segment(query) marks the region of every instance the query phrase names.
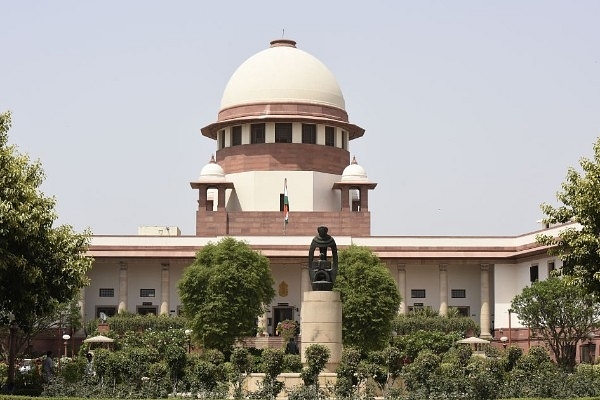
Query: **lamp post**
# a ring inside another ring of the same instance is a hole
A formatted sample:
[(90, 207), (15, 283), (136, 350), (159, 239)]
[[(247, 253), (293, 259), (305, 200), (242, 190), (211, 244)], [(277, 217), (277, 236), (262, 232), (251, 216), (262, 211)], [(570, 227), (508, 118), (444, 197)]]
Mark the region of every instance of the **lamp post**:
[(64, 342), (64, 356), (66, 357), (68, 356), (67, 351), (67, 347), (68, 341), (71, 337), (70, 335), (66, 334), (65, 333), (62, 337), (62, 338)]
[(500, 339), (500, 340), (502, 343), (503, 349), (506, 349), (507, 345), (508, 338), (506, 336), (502, 336)]
[(187, 342), (188, 352), (189, 354), (191, 350), (191, 335), (193, 331), (190, 329), (186, 329), (184, 332), (187, 338)]

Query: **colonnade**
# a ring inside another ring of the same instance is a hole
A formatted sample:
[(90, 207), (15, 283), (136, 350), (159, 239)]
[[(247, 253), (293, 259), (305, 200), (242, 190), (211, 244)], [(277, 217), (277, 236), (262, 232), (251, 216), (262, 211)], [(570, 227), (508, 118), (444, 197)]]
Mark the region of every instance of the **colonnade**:
[[(484, 338), (491, 338), (490, 293), (490, 264), (480, 264), (480, 286), (479, 323), (481, 331), (480, 337)], [(439, 315), (447, 315), (449, 306), (448, 303), (449, 296), (448, 283), (448, 268), (447, 264), (439, 264), (439, 271), (438, 275), (439, 283)], [(402, 299), (399, 309), (399, 314), (406, 314), (408, 311), (406, 300), (409, 297), (407, 291), (406, 264), (397, 264), (397, 283)]]

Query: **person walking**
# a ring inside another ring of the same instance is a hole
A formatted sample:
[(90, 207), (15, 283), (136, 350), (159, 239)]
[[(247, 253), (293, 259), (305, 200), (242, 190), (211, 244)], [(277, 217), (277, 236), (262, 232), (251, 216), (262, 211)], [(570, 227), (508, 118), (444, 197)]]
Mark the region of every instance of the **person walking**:
[(52, 351), (48, 350), (50, 351), (47, 351), (46, 356), (42, 363), (42, 376), (45, 383), (50, 383), (54, 373), (54, 362), (52, 358)]

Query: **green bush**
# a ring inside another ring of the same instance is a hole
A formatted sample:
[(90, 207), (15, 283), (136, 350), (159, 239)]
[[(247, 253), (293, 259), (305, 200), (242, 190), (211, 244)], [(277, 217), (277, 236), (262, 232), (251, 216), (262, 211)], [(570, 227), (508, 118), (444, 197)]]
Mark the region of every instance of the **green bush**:
[(111, 332), (117, 335), (123, 335), (128, 332), (137, 332), (139, 333), (149, 331), (168, 332), (174, 330), (179, 330), (183, 331), (186, 327), (187, 320), (183, 317), (163, 315), (156, 316), (151, 314), (143, 315), (121, 312), (119, 314), (108, 318), (107, 323), (109, 324)]
[(2, 362), (0, 362), (0, 387), (2, 387), (4, 386), (8, 376), (8, 366), (6, 363)]
[(283, 369), (284, 351), (279, 349), (266, 348), (262, 354), (261, 370), (265, 375), (261, 388), (258, 392), (253, 394), (253, 398), (264, 399), (274, 399), (283, 388), (283, 382), (281, 382), (276, 379)]
[(535, 346), (530, 349), (528, 353), (520, 357), (516, 362), (514, 367), (506, 376), (501, 392), (501, 397), (536, 397), (559, 398), (569, 397), (570, 389), (567, 384), (568, 380), (568, 375), (559, 371), (558, 367), (553, 363), (545, 349), (539, 346)]
[(457, 333), (460, 335), (464, 335), (468, 333), (478, 333), (479, 329), (477, 325), (473, 319), (469, 317), (465, 317), (449, 312), (448, 316), (441, 316), (435, 311), (425, 308), (425, 309), (414, 311), (404, 315), (398, 315), (393, 322), (393, 328), (398, 336), (411, 334), (420, 331), (437, 331), (445, 333)]
[(84, 373), (85, 367), (87, 363), (87, 360), (81, 358), (77, 358), (63, 365), (61, 372), (61, 374), (64, 378), (66, 382), (71, 383), (75, 383), (81, 381)]
[(413, 362), (404, 368), (404, 378), (407, 389), (412, 392), (422, 393), (427, 398), (429, 399), (433, 384), (432, 376), (440, 364), (440, 357), (431, 351), (427, 350), (422, 350)]
[(283, 372), (288, 372), (297, 373), (301, 372), (302, 368), (301, 356), (300, 355), (292, 354), (285, 354), (283, 360)]
[(338, 397), (344, 398), (348, 397), (357, 392), (359, 384), (365, 377), (359, 375), (359, 371), (360, 363), (362, 359), (362, 355), (360, 350), (352, 347), (347, 347), (343, 349), (340, 363), (336, 371), (337, 375), (337, 380), (335, 386), (335, 392)]
[(461, 336), (457, 333), (445, 333), (441, 331), (429, 330), (420, 330), (401, 336), (397, 336), (394, 342), (395, 346), (405, 355), (408, 360), (414, 360), (422, 350), (428, 350), (438, 355), (444, 354), (452, 348), (456, 342)]
[(325, 346), (317, 344), (309, 345), (305, 352), (305, 357), (307, 366), (301, 371), (301, 377), (303, 380), (305, 386), (314, 386), (317, 392), (319, 391), (318, 374), (325, 368), (330, 356), (330, 350)]

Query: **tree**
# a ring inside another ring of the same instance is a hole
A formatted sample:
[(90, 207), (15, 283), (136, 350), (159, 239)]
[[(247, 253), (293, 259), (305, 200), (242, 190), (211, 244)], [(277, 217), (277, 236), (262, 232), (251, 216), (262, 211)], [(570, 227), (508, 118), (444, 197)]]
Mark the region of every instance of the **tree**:
[(256, 318), (264, 312), (264, 305), (270, 303), (275, 294), (273, 287), (274, 283), (267, 258), (253, 250), (245, 243), (228, 237), (217, 243), (210, 243), (197, 253), (196, 259), (192, 265), (186, 269), (179, 285), (179, 291), (185, 314), (192, 322), (193, 335), (205, 347), (228, 351), (238, 338), (251, 335), (256, 327)]
[(390, 341), (393, 320), (397, 313), (401, 298), (395, 282), (387, 268), (371, 250), (365, 247), (353, 245), (339, 253), (339, 269), (334, 289), (341, 293), (343, 320), (342, 324), (344, 345), (360, 348), (366, 351), (383, 349)]
[(594, 145), (594, 159), (582, 158), (580, 162), (583, 172), (578, 172), (573, 168), (569, 168), (566, 179), (562, 184), (562, 191), (557, 193), (557, 199), (563, 204), (557, 207), (545, 203), (540, 206), (545, 215), (544, 222), (551, 224), (560, 224), (574, 222), (578, 224), (565, 229), (556, 237), (545, 235), (539, 235), (537, 239), (540, 244), (551, 246), (549, 251), (551, 255), (559, 256), (563, 263), (560, 273), (568, 277), (574, 283), (584, 286), (587, 290), (600, 294), (600, 137)]
[(19, 331), (27, 334), (33, 330), (38, 319), (53, 315), (62, 304), (66, 304), (77, 296), (80, 289), (87, 284), (86, 271), (91, 267), (92, 259), (86, 255), (89, 242), (89, 233), (76, 234), (70, 225), (54, 226), (57, 217), (54, 198), (46, 196), (39, 190), (45, 176), (39, 162), (31, 162), (27, 155), (19, 153), (15, 145), (8, 145), (8, 131), (11, 125), (11, 114), (7, 112), (0, 115), (0, 319), (2, 324), (10, 326), (9, 347), (9, 385), (14, 384), (14, 360), (16, 351), (15, 340)]
[(600, 325), (600, 304), (596, 295), (586, 292), (582, 287), (570, 284), (567, 280), (557, 277), (552, 277), (547, 280), (535, 282), (524, 290), (512, 300), (511, 306), (518, 315), (520, 321), (541, 336), (543, 340), (554, 354), (557, 364), (565, 371), (572, 371), (575, 365), (575, 352), (577, 343), (582, 340), (587, 339), (589, 334)]

